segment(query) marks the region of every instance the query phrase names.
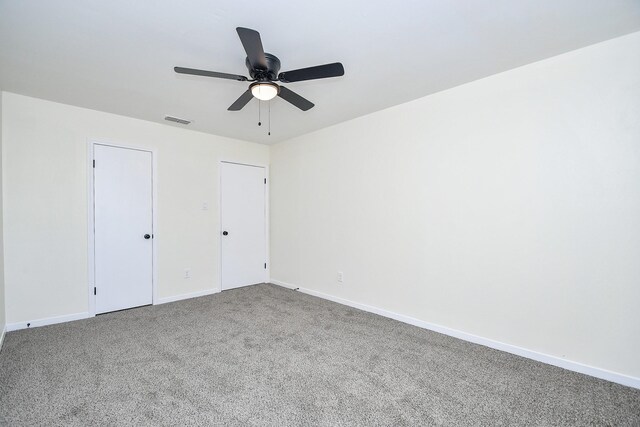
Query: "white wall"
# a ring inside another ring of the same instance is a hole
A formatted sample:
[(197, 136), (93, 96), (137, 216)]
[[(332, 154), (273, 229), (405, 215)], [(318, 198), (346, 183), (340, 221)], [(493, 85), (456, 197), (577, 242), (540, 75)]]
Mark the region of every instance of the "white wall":
[(3, 216), (3, 185), (2, 154), (2, 103), (3, 93), (0, 89), (0, 347), (3, 341), (6, 323), (5, 298), (4, 271), (4, 239)]
[[(218, 160), (223, 159), (248, 163), (268, 164), (269, 150), (266, 146), (185, 130), (178, 128), (46, 101), (5, 92), (3, 96), (3, 133), (5, 276), (8, 324), (86, 312), (88, 308), (87, 249), (87, 186), (87, 141), (94, 139), (157, 149), (158, 180), (157, 244), (158, 252), (158, 298), (165, 298), (219, 288), (218, 221)], [(184, 268), (191, 268), (191, 279), (183, 279)], [(203, 202), (208, 202), (209, 210), (201, 210)]]
[[(272, 146), (271, 157), (271, 273), (275, 280), (550, 355), (633, 377), (640, 378), (640, 119), (640, 32), (480, 80)], [(344, 285), (337, 284), (337, 271), (344, 271)]]

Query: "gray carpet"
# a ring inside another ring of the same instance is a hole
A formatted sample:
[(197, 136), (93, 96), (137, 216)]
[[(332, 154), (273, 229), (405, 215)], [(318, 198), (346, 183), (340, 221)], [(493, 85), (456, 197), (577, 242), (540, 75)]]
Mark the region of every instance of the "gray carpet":
[(564, 370), (466, 342), (279, 287), (264, 284), (180, 302), (113, 313), (86, 320), (8, 333), (0, 355), (0, 424), (7, 425), (256, 425), (264, 426), (313, 425), (636, 425), (640, 424), (640, 391)]

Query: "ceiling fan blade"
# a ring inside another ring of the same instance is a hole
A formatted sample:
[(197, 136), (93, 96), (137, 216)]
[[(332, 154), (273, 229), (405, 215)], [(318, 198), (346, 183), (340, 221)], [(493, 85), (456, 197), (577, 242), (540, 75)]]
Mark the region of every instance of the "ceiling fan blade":
[(203, 70), (179, 67), (174, 67), (174, 71), (177, 73), (202, 76), (228, 79), (242, 81), (247, 81), (248, 78), (240, 75), (236, 75)]
[(302, 110), (306, 111), (314, 107), (314, 104), (309, 101), (296, 93), (283, 86), (280, 86), (280, 90), (278, 96)]
[(230, 111), (238, 111), (242, 109), (253, 97), (253, 96), (250, 90), (248, 90), (242, 94), (228, 109)]
[(261, 40), (260, 35), (257, 31), (250, 29), (241, 27), (237, 27), (236, 29), (244, 48), (252, 68), (257, 69), (265, 70), (268, 68)]
[(280, 73), (278, 77), (280, 81), (285, 83), (302, 81), (307, 80), (319, 79), (340, 76), (344, 75), (344, 69), (342, 64), (338, 62), (334, 63), (299, 69)]

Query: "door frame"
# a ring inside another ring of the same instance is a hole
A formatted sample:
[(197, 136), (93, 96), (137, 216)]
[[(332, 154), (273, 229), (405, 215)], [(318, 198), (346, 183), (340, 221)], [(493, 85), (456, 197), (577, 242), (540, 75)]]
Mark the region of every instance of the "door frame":
[(94, 149), (96, 145), (109, 146), (109, 147), (141, 151), (147, 152), (151, 153), (152, 159), (152, 236), (152, 304), (155, 305), (157, 300), (157, 279), (158, 275), (157, 248), (157, 183), (157, 150), (154, 148), (104, 140), (94, 139), (89, 139), (87, 142), (87, 179), (88, 183), (87, 190), (88, 218), (87, 224), (88, 248), (88, 267), (87, 272), (88, 276), (88, 316), (93, 318), (96, 314), (96, 295), (92, 292), (95, 285), (95, 240), (94, 175), (93, 171)]
[(257, 163), (249, 163), (223, 159), (218, 160), (218, 196), (219, 200), (218, 207), (218, 266), (218, 283), (217, 292), (222, 292), (222, 240), (221, 236), (223, 231), (222, 226), (222, 163), (241, 165), (244, 166), (264, 168), (266, 182), (265, 187), (265, 205), (264, 210), (265, 238), (265, 261), (267, 265), (264, 275), (264, 283), (270, 282), (270, 213), (269, 194), (270, 182), (269, 165)]

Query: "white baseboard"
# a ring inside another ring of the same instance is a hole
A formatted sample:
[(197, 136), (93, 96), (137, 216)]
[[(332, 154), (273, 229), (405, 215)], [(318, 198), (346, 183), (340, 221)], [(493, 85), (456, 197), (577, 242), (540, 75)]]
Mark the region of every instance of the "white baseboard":
[(0, 351), (1, 351), (5, 335), (5, 334), (7, 330), (6, 325), (2, 328), (2, 330), (0, 336)]
[(220, 291), (217, 289), (210, 289), (208, 290), (195, 292), (191, 293), (172, 296), (163, 298), (159, 298), (154, 304), (155, 305), (163, 304), (182, 300), (194, 298), (214, 294)]
[[(26, 321), (13, 323), (6, 325), (6, 331), (9, 332), (24, 329), (38, 327), (60, 323), (83, 319), (91, 317), (88, 312), (83, 312), (74, 314), (53, 317)], [(192, 293), (179, 295), (158, 299), (155, 304), (161, 304), (192, 298), (213, 294), (218, 292), (218, 290), (206, 290)]]
[(73, 314), (39, 319), (20, 322), (12, 323), (6, 325), (6, 331), (9, 332), (24, 329), (44, 326), (88, 318), (90, 314), (87, 312), (82, 312)]
[(638, 389), (640, 389), (640, 378), (633, 377), (554, 356), (486, 338), (421, 320), (368, 305), (355, 302), (331, 295), (300, 287), (284, 282), (272, 279), (270, 283), (290, 289), (294, 289), (307, 294), (393, 319), (419, 327), (478, 344), (562, 368)]

